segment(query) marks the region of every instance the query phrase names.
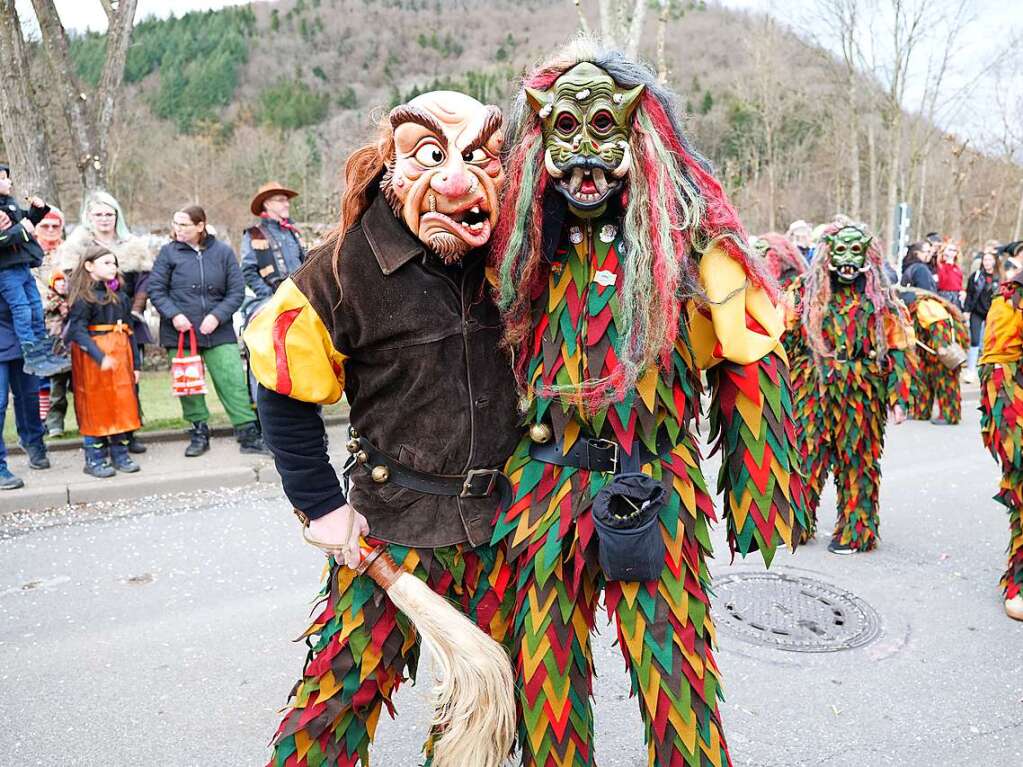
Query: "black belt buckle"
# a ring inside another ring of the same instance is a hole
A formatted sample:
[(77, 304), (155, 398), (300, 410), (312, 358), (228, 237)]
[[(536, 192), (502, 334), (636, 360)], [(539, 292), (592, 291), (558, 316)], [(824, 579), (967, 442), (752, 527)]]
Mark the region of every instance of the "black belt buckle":
[[(590, 452), (593, 450), (610, 451), (611, 469), (597, 470), (603, 473), (610, 473), (617, 474), (619, 462), (619, 446), (617, 442), (605, 439), (586, 439), (588, 470), (593, 471), (594, 455)], [(599, 455), (597, 457), (599, 461), (603, 456)]]
[[(489, 497), (493, 492), (501, 472), (497, 469), (477, 469), (470, 470), (467, 474), (459, 497), (466, 498), (480, 498)], [(486, 477), (487, 481), (485, 489), (481, 491), (476, 488), (476, 479), (482, 477)]]

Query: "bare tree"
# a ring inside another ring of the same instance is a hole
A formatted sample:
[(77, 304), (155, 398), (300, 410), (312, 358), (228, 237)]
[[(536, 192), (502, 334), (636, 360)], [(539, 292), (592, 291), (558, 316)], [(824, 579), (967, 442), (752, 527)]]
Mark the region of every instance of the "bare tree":
[(98, 89), (91, 100), (79, 80), (71, 57), (67, 34), (52, 0), (32, 0), (41, 33), (42, 43), (53, 78), (58, 87), (62, 109), (68, 125), (72, 146), (83, 189), (89, 190), (106, 184), (107, 143), (117, 98), (121, 90), (128, 45), (138, 0), (100, 0), (108, 20), (106, 55)]
[(34, 106), (29, 88), (30, 81), (28, 57), (21, 29), (21, 23), (14, 0), (0, 0), (0, 55), (5, 63), (4, 85), (0, 89), (0, 126), (12, 171), (19, 179), (19, 186), (24, 191), (57, 202), (56, 189), (49, 162), (49, 151), (39, 112)]

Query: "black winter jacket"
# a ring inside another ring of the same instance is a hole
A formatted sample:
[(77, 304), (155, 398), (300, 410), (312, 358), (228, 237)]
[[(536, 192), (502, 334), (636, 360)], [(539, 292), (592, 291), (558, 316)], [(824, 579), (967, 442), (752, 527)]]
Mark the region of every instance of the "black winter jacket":
[(964, 310), (980, 317), (986, 318), (994, 296), (999, 286), (998, 274), (987, 275), (982, 269), (978, 269), (969, 278), (967, 282), (966, 296)]
[(38, 224), (50, 210), (49, 206), (38, 208), (33, 207), (26, 211), (22, 210), (13, 198), (7, 195), (0, 195), (0, 208), (11, 220), (12, 226), (0, 233), (0, 269), (21, 266), (37, 267), (42, 264), (44, 253), (36, 238), (25, 229), (20, 221), (27, 219), (34, 225)]
[(933, 274), (927, 264), (918, 261), (903, 269), (901, 284), (908, 287), (914, 287), (932, 292), (936, 292), (936, 282)]
[[(148, 281), (149, 298), (161, 316), (159, 345), (169, 348), (178, 347), (178, 334), (171, 321), (178, 314), (184, 314), (195, 328), (199, 347), (207, 348), (237, 341), (232, 320), (233, 315), (241, 306), (245, 293), (244, 279), (234, 252), (229, 246), (208, 235), (198, 252), (190, 245), (180, 242), (170, 242), (161, 248)], [(199, 333), (199, 327), (204, 317), (211, 313), (220, 323), (213, 333), (206, 335)]]

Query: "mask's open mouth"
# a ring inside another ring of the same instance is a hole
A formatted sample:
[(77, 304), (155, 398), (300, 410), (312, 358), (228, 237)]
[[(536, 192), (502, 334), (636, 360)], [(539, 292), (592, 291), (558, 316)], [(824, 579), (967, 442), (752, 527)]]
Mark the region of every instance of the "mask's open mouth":
[(851, 264), (844, 264), (836, 266), (832, 266), (832, 270), (836, 272), (839, 278), (844, 281), (853, 281), (863, 270), (855, 265)]
[(436, 210), (436, 196), (427, 194), (429, 208), (428, 212), (423, 213), (420, 219), (420, 230), (425, 226), (442, 228), (470, 244), (472, 248), (484, 246), (491, 235), (490, 212), (485, 200), (479, 200), (466, 207), (446, 212)]
[(572, 205), (581, 209), (595, 208), (604, 203), (621, 186), (621, 181), (612, 177), (602, 168), (584, 168), (576, 165), (571, 174), (557, 180), (557, 188), (568, 200)]

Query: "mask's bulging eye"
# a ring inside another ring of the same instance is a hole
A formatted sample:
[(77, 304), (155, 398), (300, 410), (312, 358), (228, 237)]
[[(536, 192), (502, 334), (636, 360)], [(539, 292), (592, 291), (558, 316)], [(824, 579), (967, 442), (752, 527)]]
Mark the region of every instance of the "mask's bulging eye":
[(614, 120), (611, 114), (604, 109), (592, 117), (590, 124), (594, 131), (601, 134), (605, 134), (611, 131), (614, 126)]
[(470, 152), (465, 152), (462, 154), (462, 158), (465, 162), (470, 163), (477, 164), (485, 162), (488, 158), (486, 153), (482, 148), (478, 148)]
[(415, 160), (424, 167), (435, 167), (441, 164), (445, 159), (445, 153), (437, 144), (430, 142), (422, 145), (416, 152), (414, 156)]
[(557, 118), (555, 122), (555, 127), (557, 131), (563, 134), (571, 134), (578, 126), (578, 122), (574, 115), (568, 112), (562, 112)]
[(847, 245), (841, 243), (834, 246), (833, 251), (836, 255), (844, 255), (847, 250)]
[(850, 246), (850, 251), (854, 254), (858, 255), (863, 252), (863, 247), (861, 243), (856, 243)]

